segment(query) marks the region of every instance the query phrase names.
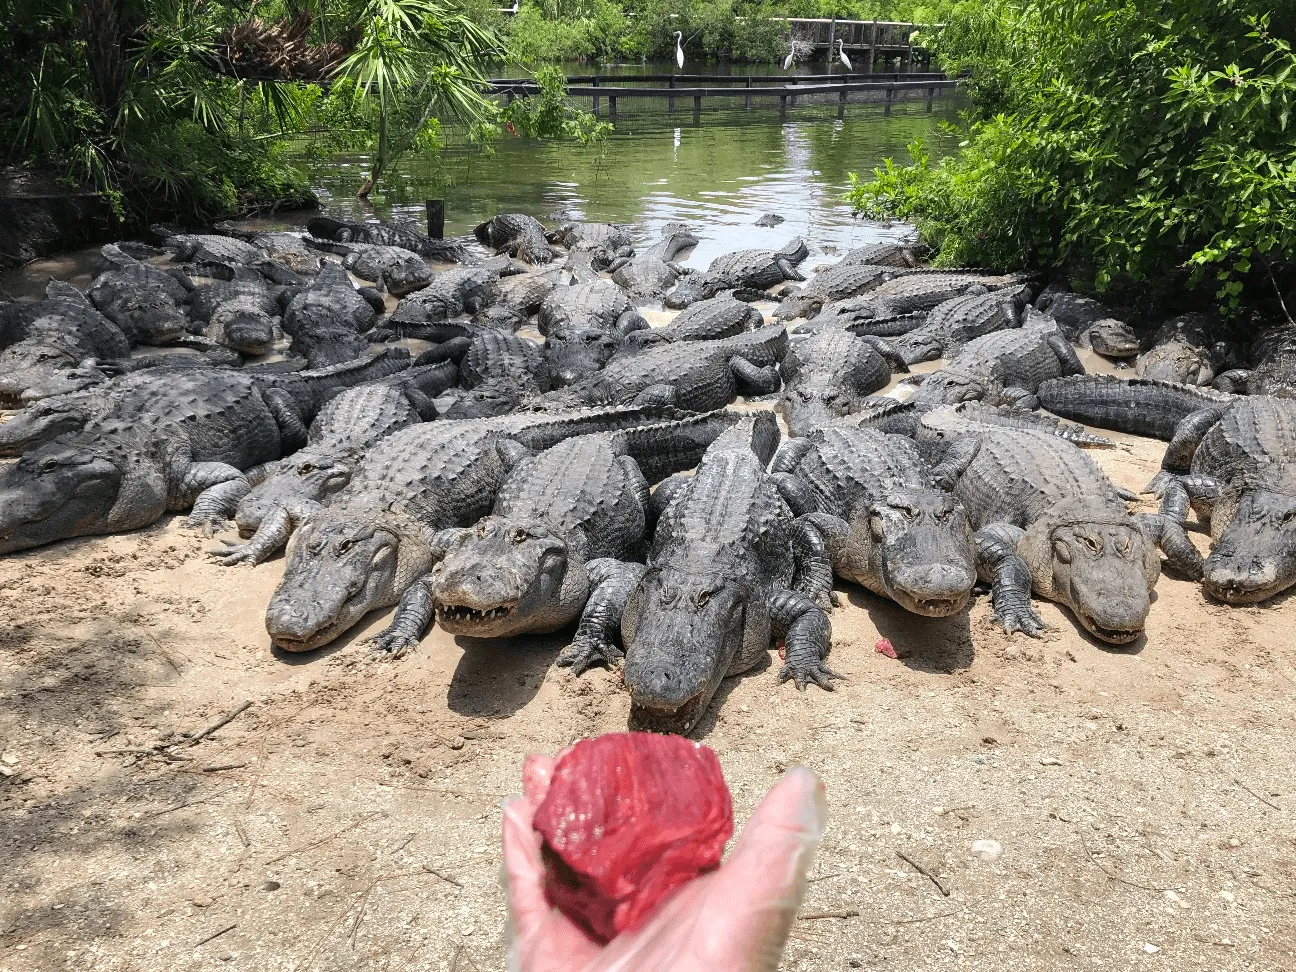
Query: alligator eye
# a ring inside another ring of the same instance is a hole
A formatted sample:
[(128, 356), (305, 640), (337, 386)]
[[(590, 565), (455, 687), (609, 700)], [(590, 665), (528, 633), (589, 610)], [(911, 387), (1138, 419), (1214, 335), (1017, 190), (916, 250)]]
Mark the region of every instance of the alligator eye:
[(338, 554), (346, 554), (356, 543), (350, 539), (344, 539), (338, 544), (337, 548)]
[(47, 459), (41, 463), (40, 470), (47, 473), (57, 471), (62, 465), (62, 461), (52, 458), (51, 459)]
[(917, 515), (916, 509), (909, 507), (897, 507), (902, 516), (907, 521), (911, 521), (915, 519)]
[(299, 475), (305, 476), (314, 471), (315, 467), (309, 463), (303, 463), (298, 468)]
[(1296, 507), (1287, 511), (1283, 516), (1279, 525), (1285, 526), (1290, 524), (1294, 521), (1296, 521)]
[(1091, 552), (1096, 554), (1100, 551), (1101, 545), (1098, 540), (1090, 536), (1082, 536), (1080, 539), (1088, 549)]
[(515, 544), (522, 544), (528, 537), (527, 531), (520, 528), (514, 531), (512, 539)]
[(707, 590), (702, 590), (697, 597), (697, 605), (701, 607), (706, 605), (710, 599), (711, 595), (711, 592)]

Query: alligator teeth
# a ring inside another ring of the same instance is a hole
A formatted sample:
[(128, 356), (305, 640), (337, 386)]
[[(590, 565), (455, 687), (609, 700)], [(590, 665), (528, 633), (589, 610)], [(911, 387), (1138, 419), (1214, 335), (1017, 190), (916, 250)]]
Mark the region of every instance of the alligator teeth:
[(511, 613), (511, 608), (507, 606), (502, 606), (484, 611), (480, 611), (464, 606), (445, 606), (438, 610), (439, 617), (443, 620), (455, 622), (462, 621), (483, 622), (503, 617)]

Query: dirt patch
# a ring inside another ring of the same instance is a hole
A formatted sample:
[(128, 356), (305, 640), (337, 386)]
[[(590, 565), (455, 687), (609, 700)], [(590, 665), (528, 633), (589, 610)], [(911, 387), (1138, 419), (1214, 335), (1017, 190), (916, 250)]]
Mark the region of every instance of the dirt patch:
[[(433, 632), (412, 656), (396, 664), (372, 660), (358, 641), (388, 621), (378, 614), (338, 647), (304, 657), (272, 655), (261, 619), (283, 563), (223, 570), (206, 559), (207, 541), (172, 519), (131, 535), (79, 540), (0, 560), (0, 882), (0, 968), (7, 970), (340, 969), (503, 969), (505, 908), (498, 884), (500, 800), (518, 789), (523, 754), (556, 750), (583, 735), (624, 728), (629, 702), (616, 674), (597, 670), (578, 680), (552, 664), (565, 636), (486, 644)], [(783, 968), (817, 970), (859, 968), (1280, 970), (1296, 968), (1296, 792), (1292, 772), (1296, 678), (1290, 601), (1236, 609), (1207, 602), (1197, 585), (1163, 577), (1143, 644), (1116, 651), (1091, 641), (1062, 610), (1040, 605), (1050, 630), (1042, 641), (1006, 637), (991, 624), (985, 596), (962, 618), (922, 620), (849, 585), (835, 614), (832, 665), (848, 679), (836, 694), (776, 685), (773, 665), (727, 683), (700, 732), (723, 760), (741, 821), (787, 765), (805, 762), (826, 780), (831, 822)], [(1096, 457), (1121, 485), (1140, 488), (1156, 469), (1162, 445), (1126, 438)], [(141, 752), (202, 729), (247, 700), (251, 707), (195, 745), (171, 745), (171, 760)], [(969, 854), (976, 839), (999, 841), (1003, 856), (990, 863)], [(895, 643), (897, 661), (873, 650), (881, 635)], [(948, 893), (897, 855), (900, 851), (931, 872)]]

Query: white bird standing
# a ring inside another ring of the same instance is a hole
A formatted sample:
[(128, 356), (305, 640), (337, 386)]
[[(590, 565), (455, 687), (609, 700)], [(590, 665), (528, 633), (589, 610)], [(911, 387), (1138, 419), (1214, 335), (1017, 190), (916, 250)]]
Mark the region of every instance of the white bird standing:
[(788, 70), (793, 64), (796, 52), (795, 47), (792, 47), (782, 65), (783, 70)]
[(850, 60), (844, 51), (844, 40), (839, 38), (838, 40), (839, 50), (839, 61), (849, 70), (853, 70), (853, 66)]
[(677, 40), (676, 61), (679, 68), (683, 69), (685, 61), (684, 54), (682, 47), (682, 32), (678, 31), (675, 34)]

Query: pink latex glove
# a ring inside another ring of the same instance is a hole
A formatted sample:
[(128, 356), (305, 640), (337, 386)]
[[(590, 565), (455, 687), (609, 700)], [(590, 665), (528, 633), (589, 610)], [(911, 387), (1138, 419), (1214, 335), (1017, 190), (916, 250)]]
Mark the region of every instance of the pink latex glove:
[(530, 755), (523, 770), (524, 796), (510, 799), (504, 807), (503, 855), (513, 927), (509, 972), (770, 972), (776, 968), (805, 889), (805, 878), (824, 828), (827, 806), (822, 785), (811, 770), (794, 766), (766, 795), (747, 823), (730, 855), (719, 870), (690, 882), (663, 904), (641, 929), (621, 934), (606, 946), (599, 946), (545, 900), (541, 838), (532, 828), (532, 817), (547, 791), (556, 758)]

